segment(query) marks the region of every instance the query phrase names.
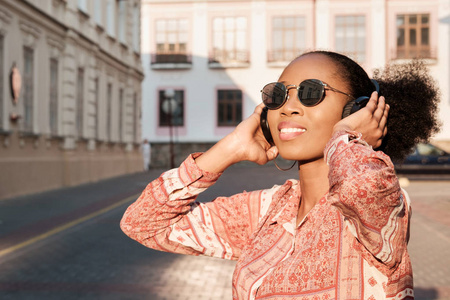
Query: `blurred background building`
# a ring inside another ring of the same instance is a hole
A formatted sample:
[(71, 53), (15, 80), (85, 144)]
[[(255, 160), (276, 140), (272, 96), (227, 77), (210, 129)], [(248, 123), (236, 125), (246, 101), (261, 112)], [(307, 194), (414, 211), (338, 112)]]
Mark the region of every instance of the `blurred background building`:
[(299, 0), (295, 1), (269, 0), (226, 1), (212, 0), (142, 0), (142, 63), (146, 75), (143, 85), (143, 137), (148, 138), (152, 144), (152, 166), (168, 166), (171, 140), (174, 148), (176, 164), (183, 160), (188, 153), (205, 149), (231, 131), (243, 119), (250, 115), (260, 101), (260, 89), (268, 82), (276, 81), (283, 69), (293, 58), (308, 50), (323, 49), (345, 53), (356, 60), (372, 75), (374, 68), (383, 68), (387, 62), (401, 63), (414, 58), (423, 58), (440, 87), (442, 94), (440, 116), (444, 123), (441, 133), (435, 137), (435, 142), (446, 148), (450, 149), (450, 104), (449, 100), (450, 30), (450, 0)]
[(442, 130), (432, 141), (450, 151), (450, 0), (227, 0), (0, 0), (0, 199), (65, 186), (69, 186), (142, 170), (141, 141), (148, 138), (152, 146), (151, 167), (177, 166), (190, 152), (203, 151), (230, 132), (242, 120), (251, 114), (260, 100), (260, 89), (268, 82), (276, 81), (283, 69), (293, 58), (306, 51), (321, 49), (342, 52), (354, 58), (370, 73), (389, 62), (400, 63), (416, 58), (423, 58), (440, 87), (442, 95), (440, 117), (444, 122)]
[(140, 56), (140, 0), (0, 0), (0, 198), (41, 191), (48, 189), (74, 185), (142, 170), (142, 158), (140, 153), (141, 131), (141, 84), (144, 76)]

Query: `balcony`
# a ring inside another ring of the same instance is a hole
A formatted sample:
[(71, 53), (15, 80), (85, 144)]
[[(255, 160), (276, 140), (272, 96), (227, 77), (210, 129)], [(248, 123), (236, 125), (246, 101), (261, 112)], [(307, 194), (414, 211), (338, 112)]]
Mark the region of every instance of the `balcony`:
[(159, 52), (151, 55), (151, 69), (189, 69), (192, 67), (192, 56), (188, 54), (184, 53), (164, 52)]
[(240, 50), (234, 49), (230, 50), (214, 49), (209, 56), (208, 66), (213, 69), (234, 68), (245, 68), (250, 66), (249, 53), (247, 50)]
[(435, 48), (428, 46), (419, 46), (413, 47), (397, 46), (397, 48), (396, 49), (392, 51), (392, 58), (398, 60), (411, 59), (415, 59), (436, 60), (437, 58), (437, 51)]
[(300, 55), (306, 50), (302, 49), (298, 49), (294, 50), (290, 49), (281, 49), (279, 50), (269, 50), (267, 53), (267, 63), (269, 67), (284, 67), (293, 60)]

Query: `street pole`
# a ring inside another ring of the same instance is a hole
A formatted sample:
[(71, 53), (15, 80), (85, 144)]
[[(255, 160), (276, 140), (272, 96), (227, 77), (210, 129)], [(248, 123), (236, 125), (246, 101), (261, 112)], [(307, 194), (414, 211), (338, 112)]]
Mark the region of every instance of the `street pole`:
[(172, 99), (170, 99), (169, 102), (169, 129), (170, 141), (169, 145), (170, 149), (170, 167), (172, 170), (175, 166), (174, 159), (174, 153), (173, 134), (173, 126), (172, 119), (173, 115), (172, 106)]
[(174, 156), (173, 130), (173, 114), (175, 111), (177, 107), (176, 103), (171, 103), (175, 101), (175, 91), (172, 89), (166, 89), (164, 93), (166, 99), (165, 101), (167, 105), (167, 106), (163, 105), (163, 109), (166, 114), (168, 114), (169, 118), (169, 134), (170, 138), (169, 140), (170, 162), (170, 168), (172, 169), (175, 167)]

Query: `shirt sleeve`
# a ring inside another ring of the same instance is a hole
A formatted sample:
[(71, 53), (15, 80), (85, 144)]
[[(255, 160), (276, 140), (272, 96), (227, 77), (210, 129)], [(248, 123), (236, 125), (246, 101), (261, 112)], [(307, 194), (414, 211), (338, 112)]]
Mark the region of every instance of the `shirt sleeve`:
[(140, 196), (126, 211), (121, 221), (121, 228), (129, 237), (146, 246), (161, 251), (195, 255), (205, 255), (229, 259), (237, 259), (252, 233), (256, 228), (262, 215), (267, 209), (271, 198), (269, 194), (262, 191), (246, 192), (229, 197), (220, 197), (211, 202), (205, 203), (196, 202), (197, 195), (214, 184), (221, 174), (214, 174), (203, 171), (195, 163), (195, 157), (201, 154), (195, 154), (187, 158), (179, 168), (167, 171), (147, 186)]
[(390, 158), (381, 151), (375, 151), (365, 142), (361, 138), (361, 134), (354, 132), (337, 132), (327, 145), (325, 151), (325, 158), (329, 166), (330, 197), (332, 204), (340, 210), (344, 217), (349, 229), (358, 241), (357, 245), (366, 256), (368, 260), (386, 274), (397, 267), (400, 263), (407, 245), (407, 240), (409, 217), (409, 204), (406, 198), (406, 192), (402, 192)]

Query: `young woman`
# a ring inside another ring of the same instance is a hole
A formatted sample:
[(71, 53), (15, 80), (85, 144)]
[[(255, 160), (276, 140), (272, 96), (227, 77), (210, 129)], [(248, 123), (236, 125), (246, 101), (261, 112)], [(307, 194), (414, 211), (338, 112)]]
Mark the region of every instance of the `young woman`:
[[(318, 51), (303, 54), (288, 65), (276, 83), (266, 85), (262, 91), (263, 103), (231, 133), (206, 152), (189, 156), (180, 167), (166, 172), (149, 184), (137, 201), (128, 208), (121, 222), (121, 228), (127, 235), (148, 247), (164, 251), (196, 255), (203, 255), (238, 260), (233, 277), (233, 299), (413, 299), (413, 282), (411, 265), (407, 250), (409, 218), (411, 212), (408, 197), (400, 187), (389, 155), (396, 159), (402, 158), (417, 141), (426, 139), (439, 128), (435, 117), (438, 100), (437, 93), (432, 81), (420, 64), (414, 63), (405, 68), (388, 69), (386, 74), (378, 78), (381, 93), (390, 101), (388, 106), (384, 97), (373, 91), (377, 88), (360, 66), (345, 56), (331, 52)], [(244, 160), (264, 164), (278, 156), (298, 162), (299, 178), (266, 190), (247, 192), (229, 197), (221, 197), (205, 204), (195, 202), (197, 195), (213, 184), (230, 165)], [(265, 139), (260, 126), (261, 111), (267, 106), (267, 119), (274, 144), (273, 146)], [(348, 116), (348, 109), (359, 96), (370, 97), (365, 107)]]

